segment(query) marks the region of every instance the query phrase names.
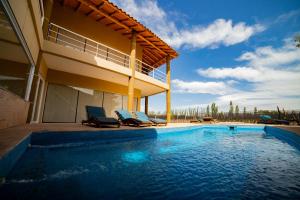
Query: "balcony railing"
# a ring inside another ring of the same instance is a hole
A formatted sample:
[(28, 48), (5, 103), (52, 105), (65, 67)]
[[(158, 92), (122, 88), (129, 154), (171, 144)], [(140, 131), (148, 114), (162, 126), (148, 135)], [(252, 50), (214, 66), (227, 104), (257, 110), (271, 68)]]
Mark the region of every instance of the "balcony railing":
[[(55, 24), (50, 23), (48, 28), (47, 39), (48, 40), (72, 49), (90, 54), (114, 63), (124, 67), (129, 68), (130, 59), (129, 55), (117, 50), (103, 44), (95, 41), (91, 39), (78, 34), (71, 31)], [(137, 59), (136, 58), (135, 70), (142, 73), (152, 77), (160, 81), (165, 82), (166, 80), (166, 74), (163, 72)]]

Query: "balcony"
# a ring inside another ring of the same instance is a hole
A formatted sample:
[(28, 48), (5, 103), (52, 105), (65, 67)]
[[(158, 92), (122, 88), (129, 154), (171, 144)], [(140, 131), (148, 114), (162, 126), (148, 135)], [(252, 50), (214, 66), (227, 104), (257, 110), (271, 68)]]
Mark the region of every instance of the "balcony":
[[(77, 51), (83, 52), (97, 57), (113, 63), (125, 68), (129, 68), (129, 61), (130, 63), (129, 55), (98, 42), (71, 31), (56, 24), (50, 23), (48, 29), (47, 40)], [(143, 74), (151, 77), (155, 79), (164, 83), (166, 82), (166, 74), (158, 69), (149, 65), (145, 63), (140, 60), (136, 59), (135, 68), (136, 71)]]

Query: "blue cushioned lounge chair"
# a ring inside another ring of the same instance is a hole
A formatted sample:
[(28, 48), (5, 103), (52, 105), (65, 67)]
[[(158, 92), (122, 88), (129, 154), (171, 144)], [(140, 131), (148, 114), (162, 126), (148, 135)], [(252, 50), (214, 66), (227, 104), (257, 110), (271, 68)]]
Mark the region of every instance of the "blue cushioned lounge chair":
[(149, 120), (146, 120), (134, 118), (134, 117), (131, 113), (126, 110), (120, 109), (119, 109), (115, 111), (119, 119), (122, 123), (122, 124), (126, 125), (141, 126), (151, 126), (152, 124), (153, 123)]
[(288, 125), (291, 123), (287, 120), (285, 120), (273, 119), (271, 116), (267, 115), (261, 115), (260, 114), (258, 123), (269, 124), (281, 124)]
[(113, 118), (106, 117), (106, 115), (105, 111), (103, 107), (90, 106), (86, 106), (87, 118), (87, 120), (82, 120), (82, 124), (93, 124), (97, 127), (106, 126), (116, 125), (114, 126), (120, 127), (120, 123), (117, 119)]
[(156, 125), (166, 125), (167, 123), (167, 121), (166, 120), (157, 118), (158, 119), (150, 118), (143, 112), (135, 112), (136, 118), (137, 119), (144, 121), (150, 121)]

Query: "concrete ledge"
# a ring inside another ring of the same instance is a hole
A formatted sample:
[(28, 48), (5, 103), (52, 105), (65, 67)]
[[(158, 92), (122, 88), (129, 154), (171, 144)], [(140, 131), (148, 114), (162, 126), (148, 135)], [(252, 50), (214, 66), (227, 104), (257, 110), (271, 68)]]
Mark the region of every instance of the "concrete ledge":
[(0, 178), (5, 177), (13, 167), (26, 150), (30, 143), (30, 136), (28, 136), (25, 138), (19, 143), (14, 147), (6, 154), (2, 157), (1, 156), (0, 165)]
[(147, 129), (125, 130), (114, 130), (92, 131), (81, 131), (47, 132), (36, 132), (31, 134), (31, 146), (39, 146), (54, 147), (65, 146), (65, 144), (69, 144), (66, 146), (74, 146), (81, 145), (85, 143), (89, 144), (94, 143), (107, 143), (123, 141), (132, 140), (152, 138), (157, 138), (157, 130), (152, 128)]
[(265, 132), (279, 139), (280, 140), (285, 142), (292, 146), (293, 146), (299, 150), (300, 150), (300, 136), (294, 132), (293, 132), (276, 127), (270, 126), (266, 126), (265, 128)]

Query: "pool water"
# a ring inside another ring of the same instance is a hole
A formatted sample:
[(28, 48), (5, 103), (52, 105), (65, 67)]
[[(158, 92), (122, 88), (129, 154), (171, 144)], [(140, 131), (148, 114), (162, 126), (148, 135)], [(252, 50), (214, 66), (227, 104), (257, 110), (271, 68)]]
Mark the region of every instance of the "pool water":
[(157, 138), (106, 144), (98, 144), (70, 147), (50, 148), (46, 146), (29, 148), (17, 163), (0, 189), (0, 199), (6, 199), (139, 199), (300, 199), (300, 154), (299, 147), (291, 145), (259, 129), (248, 129), (237, 131), (233, 131), (223, 128), (216, 129), (212, 128), (200, 128), (193, 130), (159, 134)]

